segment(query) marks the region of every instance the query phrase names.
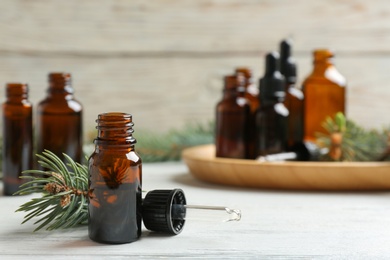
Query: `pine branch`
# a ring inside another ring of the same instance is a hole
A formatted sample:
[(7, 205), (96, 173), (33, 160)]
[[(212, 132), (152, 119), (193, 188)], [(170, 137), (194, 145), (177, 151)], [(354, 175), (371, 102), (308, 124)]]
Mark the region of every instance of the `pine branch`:
[(87, 166), (76, 163), (68, 156), (64, 154), (67, 164), (66, 166), (56, 155), (49, 151), (44, 151), (41, 155), (37, 155), (39, 164), (43, 167), (48, 169), (47, 171), (35, 170), (28, 170), (23, 172), (22, 178), (30, 180), (20, 187), (21, 189), (14, 195), (22, 195), (34, 193), (42, 193), (42, 197), (34, 198), (30, 201), (25, 203), (18, 208), (16, 212), (29, 212), (24, 218), (24, 223), (35, 218), (39, 219), (33, 224), (39, 224), (35, 231), (39, 230), (45, 227), (48, 230), (73, 227), (78, 225), (87, 223), (88, 191), (88, 170)]
[(186, 148), (193, 146), (204, 144), (209, 144), (214, 142), (214, 123), (211, 122), (205, 125), (197, 124), (191, 124), (179, 130), (172, 130), (166, 133), (160, 134), (156, 134), (153, 132), (143, 131), (136, 134), (137, 143), (136, 150), (140, 155), (144, 163), (145, 162), (172, 161), (180, 160), (182, 151)]
[(342, 113), (337, 113), (334, 119), (329, 117), (324, 121), (323, 126), (327, 131), (327, 134), (318, 134), (317, 142), (321, 147), (325, 147), (329, 149), (329, 153), (323, 156), (321, 160), (328, 161), (378, 161), (385, 157), (385, 151), (390, 150), (388, 144), (388, 130), (381, 131), (377, 130), (367, 130), (359, 126), (355, 123), (346, 119)]

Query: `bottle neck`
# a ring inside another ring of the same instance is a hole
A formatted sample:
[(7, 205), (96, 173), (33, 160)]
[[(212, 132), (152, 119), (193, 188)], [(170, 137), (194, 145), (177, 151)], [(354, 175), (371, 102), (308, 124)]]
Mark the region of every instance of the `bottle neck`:
[(224, 89), (224, 92), (223, 99), (232, 99), (236, 98), (240, 96), (240, 92), (236, 89), (235, 89), (229, 88), (231, 89)]
[(28, 102), (28, 86), (27, 84), (17, 83), (8, 83), (6, 86), (6, 94), (7, 102), (12, 103), (24, 103)]
[(329, 68), (334, 66), (333, 63), (332, 58), (327, 58), (329, 59), (315, 59), (313, 63), (314, 67), (314, 73), (323, 73)]
[(97, 121), (96, 119), (97, 125), (98, 135), (94, 142), (95, 142), (97, 148), (103, 149), (109, 147), (117, 149), (128, 149), (133, 150), (136, 140), (132, 135), (134, 131), (133, 128), (132, 116), (130, 114), (120, 113), (105, 113), (99, 115)]
[(49, 87), (47, 91), (48, 95), (54, 97), (60, 97), (73, 98), (74, 89), (73, 88), (71, 84), (71, 75), (68, 73), (50, 73), (48, 77), (49, 79)]
[(316, 74), (323, 74), (328, 68), (333, 67), (333, 59), (334, 55), (333, 54), (330, 50), (324, 49), (318, 49), (313, 52), (313, 62), (314, 68), (313, 73)]

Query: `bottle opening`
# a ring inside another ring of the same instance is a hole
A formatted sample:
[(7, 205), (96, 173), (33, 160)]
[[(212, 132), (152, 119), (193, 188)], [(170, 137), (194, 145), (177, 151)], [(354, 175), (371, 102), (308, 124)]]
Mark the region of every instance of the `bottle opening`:
[(109, 113), (103, 113), (98, 115), (97, 124), (98, 136), (95, 140), (95, 144), (110, 145), (122, 145), (127, 146), (136, 144), (136, 139), (132, 135), (134, 131), (133, 128), (132, 115), (126, 113), (116, 112), (111, 112)]
[(74, 91), (71, 85), (71, 75), (70, 73), (60, 72), (52, 72), (54, 73), (49, 73), (48, 77), (49, 83), (49, 92), (65, 92), (71, 94), (74, 92)]
[(6, 86), (6, 96), (10, 97), (11, 96), (19, 96), (27, 98), (28, 94), (28, 86), (27, 84), (19, 83), (7, 83)]

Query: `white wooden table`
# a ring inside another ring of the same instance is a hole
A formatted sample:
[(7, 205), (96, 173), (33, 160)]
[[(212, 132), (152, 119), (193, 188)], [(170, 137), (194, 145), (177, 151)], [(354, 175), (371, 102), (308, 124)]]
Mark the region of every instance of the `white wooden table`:
[(148, 190), (160, 188), (181, 188), (185, 191), (188, 204), (220, 205), (242, 209), (243, 216), (241, 222), (229, 222), (188, 220), (182, 233), (176, 236), (168, 236), (156, 234), (143, 229), (141, 240), (130, 244), (116, 245), (99, 244), (89, 240), (86, 227), (50, 232), (46, 231), (32, 232), (34, 227), (31, 222), (20, 226), (24, 213), (14, 213), (18, 206), (31, 198), (31, 196), (15, 197), (0, 197), (0, 259), (122, 259), (190, 258), (251, 259), (255, 258), (266, 259), (311, 259), (315, 258), (356, 259), (390, 258), (390, 192), (340, 193), (271, 191), (264, 190), (244, 189), (213, 185), (200, 182), (192, 177), (183, 163), (159, 163), (143, 165), (143, 189)]

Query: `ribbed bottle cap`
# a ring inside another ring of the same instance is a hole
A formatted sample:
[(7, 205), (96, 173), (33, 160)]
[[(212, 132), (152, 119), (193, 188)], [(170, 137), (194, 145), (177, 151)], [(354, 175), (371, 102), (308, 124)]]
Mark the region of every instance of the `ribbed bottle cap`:
[(143, 222), (145, 226), (148, 230), (159, 232), (177, 235), (181, 232), (185, 224), (185, 220), (177, 219), (172, 218), (172, 204), (186, 205), (186, 199), (184, 193), (181, 189), (174, 189), (172, 190), (154, 190), (147, 193), (143, 201), (142, 212)]

